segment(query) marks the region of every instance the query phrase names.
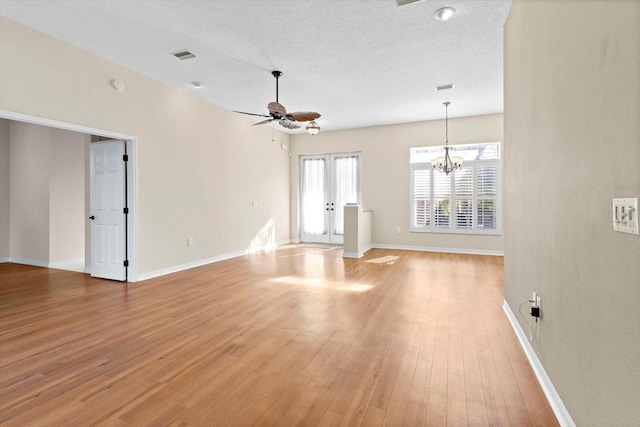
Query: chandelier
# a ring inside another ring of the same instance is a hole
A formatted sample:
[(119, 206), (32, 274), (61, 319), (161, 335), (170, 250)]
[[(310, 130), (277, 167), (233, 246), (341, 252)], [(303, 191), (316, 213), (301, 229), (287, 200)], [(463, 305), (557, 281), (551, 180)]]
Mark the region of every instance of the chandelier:
[(451, 159), (449, 152), (450, 147), (448, 145), (448, 107), (450, 104), (450, 102), (444, 102), (446, 119), (445, 120), (445, 132), (446, 140), (444, 148), (445, 153), (443, 157), (439, 157), (431, 161), (433, 169), (443, 172), (447, 175), (452, 172), (462, 167), (462, 158), (455, 156)]

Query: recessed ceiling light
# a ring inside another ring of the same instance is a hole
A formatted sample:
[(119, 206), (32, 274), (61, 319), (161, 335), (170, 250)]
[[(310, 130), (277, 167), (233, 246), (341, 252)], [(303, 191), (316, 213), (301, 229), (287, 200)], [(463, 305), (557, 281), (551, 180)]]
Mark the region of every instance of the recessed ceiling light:
[(199, 82), (197, 81), (193, 81), (189, 83), (195, 88), (201, 88), (202, 86), (203, 85)]
[(451, 18), (456, 12), (455, 8), (449, 7), (444, 7), (440, 9), (438, 9), (435, 13), (435, 18), (441, 21), (445, 21)]

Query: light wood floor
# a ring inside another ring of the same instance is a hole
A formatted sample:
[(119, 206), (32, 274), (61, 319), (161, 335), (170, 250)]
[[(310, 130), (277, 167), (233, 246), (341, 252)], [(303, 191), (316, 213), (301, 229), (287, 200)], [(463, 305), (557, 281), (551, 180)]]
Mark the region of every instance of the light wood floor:
[[(558, 425), (501, 308), (503, 297), (503, 258), (371, 249), (361, 260), (342, 259), (340, 250), (289, 245), (268, 253), (252, 255), (130, 285), (90, 278), (80, 273), (0, 263), (0, 426), (128, 426), (132, 425), (185, 426), (403, 425), (407, 426)], [(398, 257), (394, 263), (368, 263), (372, 258)]]

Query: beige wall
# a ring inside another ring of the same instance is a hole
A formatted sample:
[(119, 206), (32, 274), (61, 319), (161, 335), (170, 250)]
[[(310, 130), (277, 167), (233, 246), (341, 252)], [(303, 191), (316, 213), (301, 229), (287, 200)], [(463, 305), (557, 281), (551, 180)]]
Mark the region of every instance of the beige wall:
[(15, 121), (2, 120), (8, 131), (7, 139), (9, 156), (6, 171), (11, 177), (7, 190), (6, 208), (9, 213), (7, 217), (9, 241), (7, 245), (6, 257), (25, 261), (34, 261), (45, 265), (84, 258), (85, 186), (84, 166), (85, 142), (88, 135)]
[(637, 311), (640, 298), (640, 236), (616, 233), (612, 229), (612, 197), (640, 197), (640, 1), (559, 1), (549, 2), (514, 0), (505, 29), (505, 236), (505, 295), (510, 308), (517, 313), (518, 305), (536, 290), (542, 298), (542, 319), (533, 348), (576, 424), (580, 426), (637, 426), (640, 415), (640, 318)]
[(50, 128), (50, 215), (49, 219), (50, 227), (50, 245), (49, 262), (55, 262), (66, 261), (84, 258), (85, 244), (85, 164), (85, 141), (89, 135), (63, 130)]
[(10, 239), (10, 218), (9, 201), (10, 193), (9, 180), (10, 174), (9, 167), (10, 163), (9, 158), (10, 154), (9, 133), (9, 120), (0, 119), (0, 259), (5, 259), (9, 257)]
[[(272, 130), (269, 126), (252, 127), (252, 120), (202, 100), (47, 36), (2, 17), (0, 23), (0, 108), (8, 110), (135, 136), (138, 144), (137, 177), (138, 230), (139, 248), (138, 273), (142, 274), (248, 249), (265, 226), (271, 223), (275, 241), (289, 240), (289, 159), (287, 153), (280, 149), (280, 142), (289, 143), (289, 136), (277, 131), (272, 143)], [(112, 78), (118, 78), (126, 84), (125, 92), (117, 92), (108, 85)], [(194, 245), (188, 248), (186, 239), (194, 237)]]
[[(299, 198), (299, 155), (359, 151), (362, 155), (362, 203), (365, 209), (372, 209), (372, 238), (374, 244), (378, 244), (461, 250), (502, 252), (503, 248), (503, 237), (429, 233), (410, 233), (409, 162), (410, 147), (444, 145), (444, 120), (327, 132), (321, 132), (314, 136), (306, 134), (292, 136), (291, 183), (291, 236), (299, 238), (298, 222)], [(502, 141), (503, 122), (500, 114), (449, 120), (449, 140), (451, 144), (463, 144)], [(396, 227), (401, 227), (401, 234), (396, 233)]]
[(49, 260), (49, 227), (50, 207), (49, 203), (50, 155), (50, 128), (17, 122), (11, 122), (9, 127), (10, 145), (10, 257), (21, 260), (47, 264)]

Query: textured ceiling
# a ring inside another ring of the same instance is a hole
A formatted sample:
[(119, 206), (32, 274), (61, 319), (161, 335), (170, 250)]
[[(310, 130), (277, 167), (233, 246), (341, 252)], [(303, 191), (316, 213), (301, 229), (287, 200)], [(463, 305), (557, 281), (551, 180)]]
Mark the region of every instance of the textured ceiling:
[[(452, 101), (449, 111), (451, 118), (503, 112), (502, 31), (510, 6), (510, 0), (426, 0), (400, 7), (391, 0), (0, 0), (0, 14), (119, 64), (232, 110), (266, 113), (268, 102), (275, 100), (275, 82), (269, 71), (277, 69), (284, 73), (280, 81), (280, 101), (289, 111), (310, 110), (323, 114), (318, 121), (323, 131), (437, 119), (444, 116), (443, 101)], [(434, 19), (434, 12), (442, 6), (453, 6), (458, 13), (446, 23)], [(186, 48), (197, 56), (182, 62), (169, 54)], [(454, 82), (454, 89), (437, 93), (433, 87)], [(197, 90), (188, 84), (193, 80), (202, 82), (202, 88)]]

